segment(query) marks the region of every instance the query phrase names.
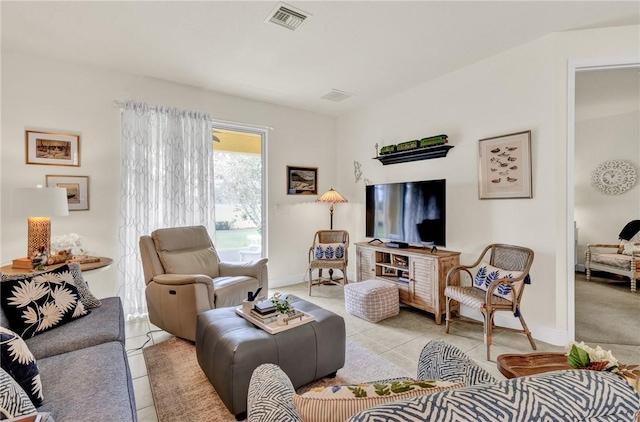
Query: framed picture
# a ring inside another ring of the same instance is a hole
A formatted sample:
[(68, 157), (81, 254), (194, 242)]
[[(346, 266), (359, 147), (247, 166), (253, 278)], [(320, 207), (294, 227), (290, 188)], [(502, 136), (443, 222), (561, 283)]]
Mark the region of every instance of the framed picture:
[(478, 163), (479, 175), (479, 199), (528, 198), (532, 198), (531, 144), (531, 131), (525, 131), (496, 137), (479, 140), (479, 159)]
[(33, 131), (25, 130), (26, 146), (26, 164), (52, 165), (67, 166), (80, 166), (80, 135)]
[(383, 267), (383, 272), (382, 270), (383, 275), (389, 276), (393, 276), (394, 277), (398, 275), (398, 271), (394, 268), (387, 267)]
[(55, 175), (46, 175), (46, 183), (47, 187), (52, 187), (65, 188), (67, 191), (67, 199), (69, 207), (69, 211), (74, 211), (89, 210), (89, 176), (77, 176)]
[(287, 194), (292, 195), (317, 195), (317, 168), (287, 166)]

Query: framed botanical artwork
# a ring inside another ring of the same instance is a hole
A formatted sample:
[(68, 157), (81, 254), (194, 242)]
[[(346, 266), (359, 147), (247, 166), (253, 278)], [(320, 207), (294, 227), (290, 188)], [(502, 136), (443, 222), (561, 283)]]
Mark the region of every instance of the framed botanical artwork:
[(47, 187), (52, 187), (65, 188), (67, 192), (67, 198), (69, 209), (69, 211), (74, 211), (89, 210), (89, 176), (77, 176), (55, 175), (46, 175), (46, 183)]
[(52, 165), (67, 166), (80, 166), (80, 135), (25, 130), (26, 146), (26, 164)]
[(287, 166), (287, 194), (292, 195), (317, 195), (317, 168), (305, 167), (299, 167)]
[(479, 179), (479, 199), (532, 198), (531, 142), (531, 131), (525, 131), (496, 137), (479, 140), (479, 155), (478, 159)]

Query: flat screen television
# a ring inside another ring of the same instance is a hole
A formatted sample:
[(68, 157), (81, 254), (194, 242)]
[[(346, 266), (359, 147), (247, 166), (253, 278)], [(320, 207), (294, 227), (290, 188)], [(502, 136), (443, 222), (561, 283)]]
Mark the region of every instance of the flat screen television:
[(422, 246), (446, 246), (446, 179), (370, 185), (366, 186), (366, 236), (384, 241), (400, 242)]

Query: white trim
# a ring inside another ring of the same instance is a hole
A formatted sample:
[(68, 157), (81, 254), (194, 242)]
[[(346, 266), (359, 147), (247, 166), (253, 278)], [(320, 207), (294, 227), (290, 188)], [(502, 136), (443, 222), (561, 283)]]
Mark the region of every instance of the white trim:
[(575, 272), (576, 268), (574, 260), (575, 254), (575, 229), (574, 225), (575, 213), (575, 182), (574, 178), (575, 168), (575, 78), (576, 72), (631, 68), (640, 67), (640, 59), (636, 57), (627, 57), (625, 58), (569, 59), (567, 69), (567, 156), (566, 175), (567, 185), (566, 189), (567, 205), (566, 225), (567, 229), (567, 257), (566, 268), (567, 290), (567, 341), (575, 341)]

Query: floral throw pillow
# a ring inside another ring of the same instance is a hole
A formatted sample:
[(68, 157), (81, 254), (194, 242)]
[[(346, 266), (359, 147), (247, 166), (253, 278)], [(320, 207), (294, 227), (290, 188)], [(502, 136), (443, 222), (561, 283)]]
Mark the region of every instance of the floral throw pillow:
[(343, 259), (345, 252), (345, 243), (336, 243), (324, 244), (320, 243), (315, 245), (314, 250), (314, 255), (315, 259)]
[(89, 312), (85, 307), (80, 299), (80, 295), (67, 266), (66, 265), (48, 272), (22, 275), (18, 277), (2, 275), (2, 282), (0, 282), (0, 304), (9, 322), (9, 326), (23, 338), (29, 338), (88, 314)]
[[(478, 269), (478, 271), (474, 279), (474, 286), (486, 291), (491, 283), (496, 280), (504, 278), (512, 279), (520, 277), (523, 273), (519, 271), (509, 271), (492, 266), (486, 263), (482, 263)], [(511, 301), (513, 300), (511, 292), (511, 286), (504, 284), (500, 284), (493, 294), (495, 295)], [(522, 284), (522, 280), (513, 284), (517, 294)]]
[(323, 388), (319, 387), (301, 395), (295, 394), (292, 401), (303, 421), (308, 422), (343, 422), (355, 414), (366, 409), (386, 403), (463, 387), (465, 383), (454, 383), (445, 381), (400, 379), (388, 382), (382, 381), (378, 383), (335, 386)]
[(5, 371), (18, 383), (27, 394), (35, 406), (40, 406), (43, 400), (41, 378), (40, 380), (39, 370), (33, 355), (22, 338), (12, 331), (4, 327), (0, 327), (0, 366)]

